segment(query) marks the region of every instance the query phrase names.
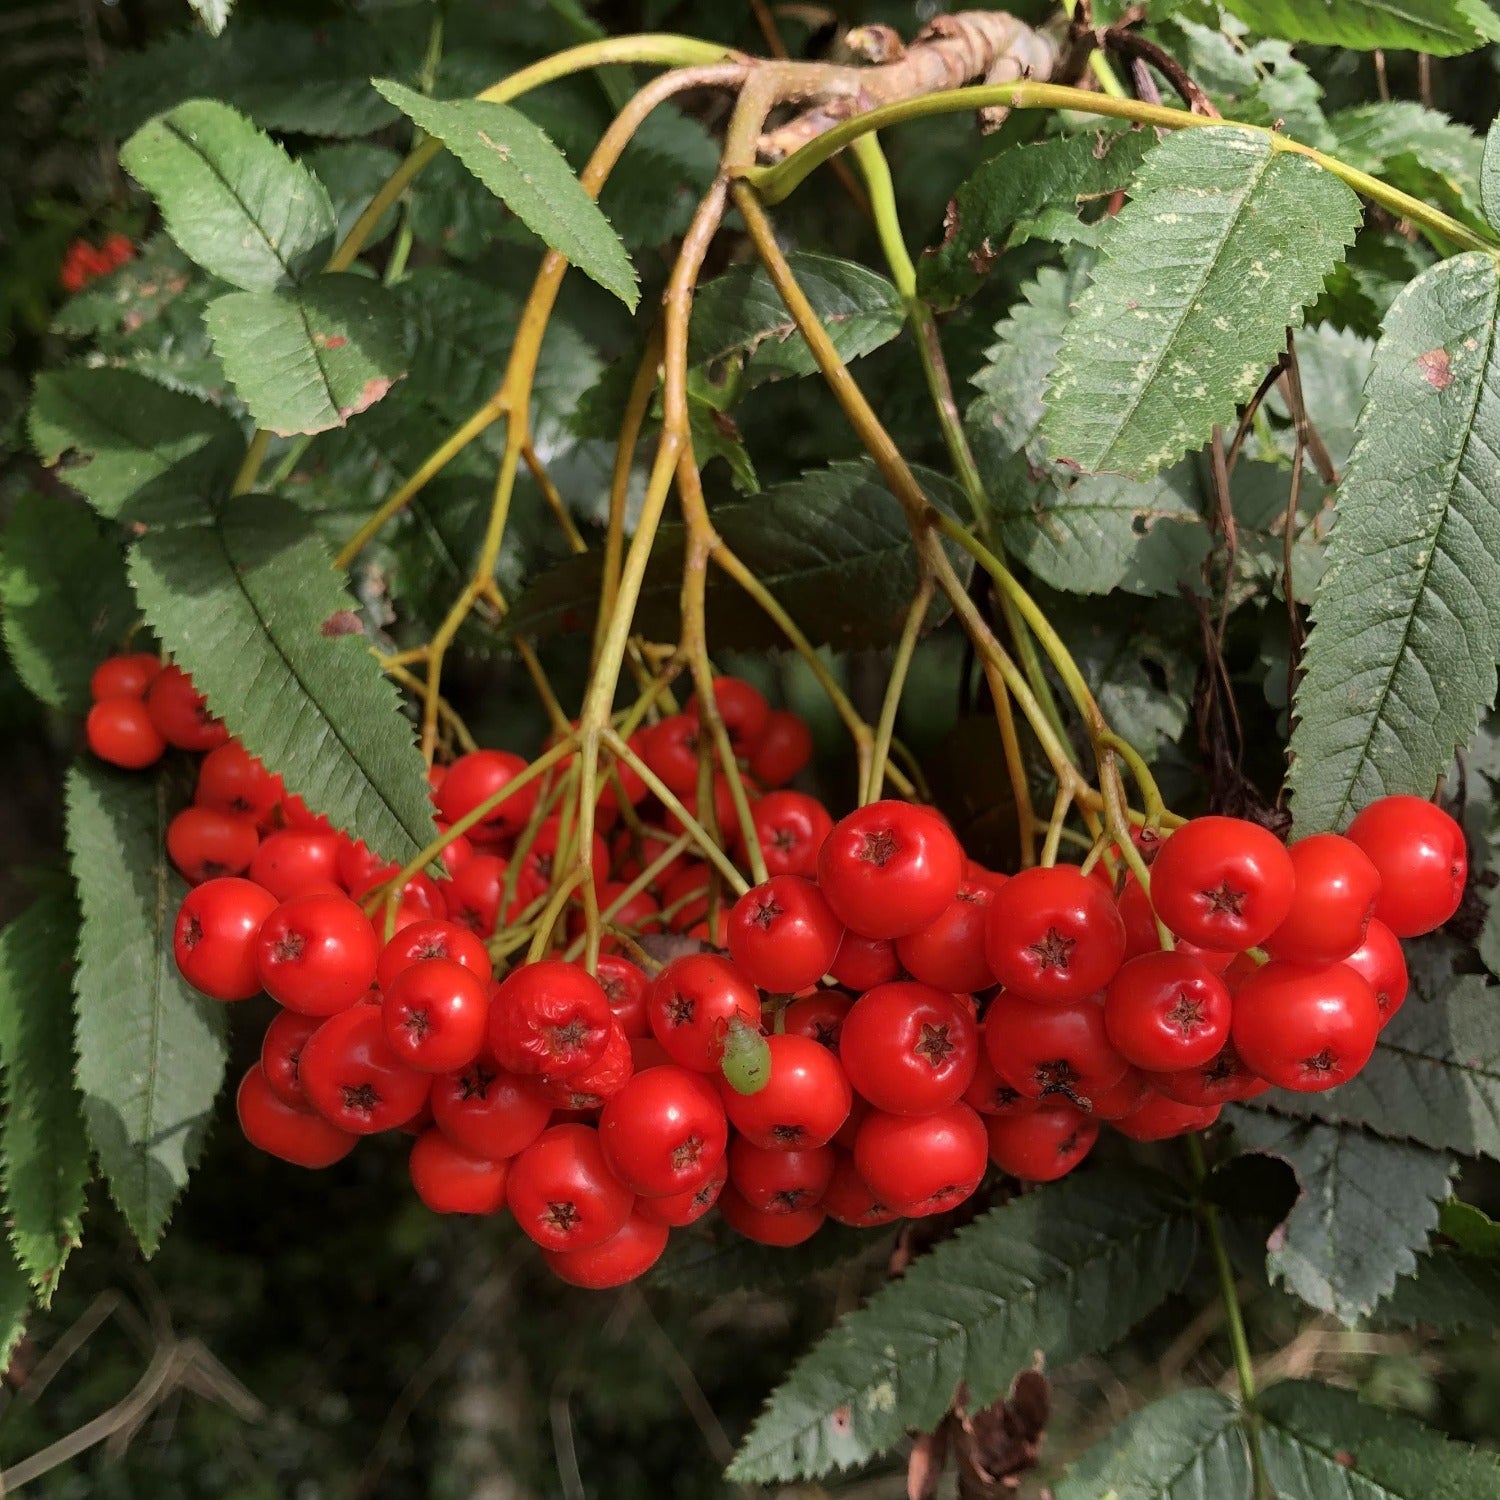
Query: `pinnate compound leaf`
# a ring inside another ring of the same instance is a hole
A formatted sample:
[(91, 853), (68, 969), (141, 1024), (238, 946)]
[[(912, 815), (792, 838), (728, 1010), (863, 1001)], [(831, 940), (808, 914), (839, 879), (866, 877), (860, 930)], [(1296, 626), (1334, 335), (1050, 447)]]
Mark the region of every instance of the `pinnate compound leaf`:
[[(751, 381), (816, 374), (817, 364), (763, 266), (738, 265), (701, 286), (695, 295), (690, 330), (690, 358), (695, 363), (714, 363), (732, 359), (741, 360)], [(869, 353), (895, 338), (905, 324), (905, 311), (895, 286), (887, 279), (855, 262), (799, 251), (788, 257), (794, 274), (827, 329), (842, 359), (847, 362)]]
[(1444, 57), (1470, 51), (1481, 45), (1482, 37), (1465, 0), (1230, 0), (1226, 7), (1261, 35), (1297, 42), (1311, 42), (1357, 50), (1410, 49)]
[(1059, 240), (1095, 239), (1096, 229), (1078, 217), (1090, 205), (1100, 208), (1111, 192), (1125, 188), (1156, 140), (1151, 131), (1092, 130), (1010, 149), (982, 164), (960, 187), (944, 218), (944, 239), (918, 261), (918, 291), (923, 297), (938, 303), (951, 303), (975, 290), (1003, 251), (1036, 235)]
[(213, 494), (229, 484), (244, 452), (245, 441), (235, 421), (221, 409), (183, 392), (170, 390), (143, 375), (124, 370), (75, 366), (38, 375), (29, 414), (29, 433), (37, 455), (85, 497), (100, 515), (111, 519), (150, 500), (188, 493)]
[(1284, 1381), (1265, 1391), (1256, 1402), (1261, 1419), (1259, 1443), (1267, 1478), (1278, 1500), (1489, 1500), (1500, 1493), (1500, 1457), (1448, 1439), (1408, 1417), (1394, 1415), (1369, 1405), (1352, 1392), (1314, 1382)]
[(172, 949), (174, 918), (188, 887), (171, 867), (163, 844), (173, 808), (165, 776), (115, 771), (93, 762), (78, 763), (67, 782), (67, 837), (83, 919), (75, 973), (77, 1076), (88, 1133), (112, 1196), (147, 1256), (155, 1251), (176, 1200), (199, 1157), (227, 1060), (227, 1009), (190, 988), (177, 971)]
[(1300, 1194), (1284, 1223), (1272, 1234), (1267, 1255), (1267, 1273), (1309, 1304), (1352, 1324), (1392, 1290), (1398, 1275), (1412, 1272), (1438, 1220), (1438, 1204), (1447, 1198), (1455, 1165), (1451, 1155), (1406, 1142), (1386, 1140), (1358, 1129), (1238, 1111), (1234, 1122), (1237, 1141), (1247, 1149), (1285, 1161), (1297, 1178)]
[(390, 80), (376, 80), (377, 90), (425, 131), (437, 138), (534, 233), (633, 310), (640, 298), (636, 274), (621, 240), (547, 135), (520, 111), (505, 105), (483, 100), (436, 101)]
[(1354, 1079), (1327, 1093), (1298, 1094), (1277, 1090), (1260, 1097), (1256, 1104), (1280, 1114), (1362, 1126), (1386, 1137), (1412, 1140), (1433, 1148), (1500, 1159), (1500, 991), (1479, 975), (1460, 976), (1432, 1000), (1410, 997), (1382, 1031), (1369, 1063)]
[(916, 1261), (900, 1281), (889, 1283), (823, 1338), (772, 1395), (729, 1470), (729, 1478), (752, 1483), (819, 1475), (864, 1460), (896, 1443), (906, 1429), (931, 1430), (943, 1416), (960, 1382), (966, 1383), (970, 1409), (982, 1408), (1003, 1393), (1039, 1347), (1054, 1364), (1109, 1346), (1183, 1283), (1195, 1255), (1196, 1226), (1189, 1206), (1166, 1179), (1133, 1171), (1079, 1176), (994, 1209)]
[(1053, 453), (1089, 471), (1113, 470), (1144, 478), (1204, 442), (1215, 424), (1230, 421), (1282, 349), (1287, 325), (1296, 326), (1353, 239), (1360, 220), (1360, 202), (1348, 187), (1303, 156), (1274, 150), (1271, 137), (1228, 126), (1181, 131), (1150, 152), (1133, 184), (1131, 200), (1101, 240), (1102, 258), (1069, 326), (1051, 379), (1042, 433)]
[(1071, 1465), (1066, 1476), (1054, 1489), (1055, 1500), (1249, 1500), (1252, 1491), (1249, 1456), (1237, 1406), (1225, 1396), (1208, 1389), (1178, 1391), (1133, 1413)]
[(0, 560), (0, 625), (12, 661), (29, 690), (46, 704), (78, 714), (90, 706), (90, 678), (94, 668), (119, 644), (136, 613), (118, 544), (105, 535), (86, 508), (24, 492), (13, 505)]
[(316, 433), (340, 426), (381, 399), (404, 372), (400, 320), (392, 294), (378, 283), (354, 274), (322, 274), (297, 289), (225, 294), (209, 304), (204, 317), (224, 370), (258, 426), (282, 436)]
[(1500, 618), (1500, 364), (1496, 359), (1495, 320), (1500, 308), (1500, 278), (1490, 256), (1472, 252), (1437, 264), (1409, 285), (1392, 306), (1377, 348), (1313, 613), (1291, 745), (1292, 808), (1299, 831), (1341, 827), (1366, 803), (1390, 792), (1428, 795), (1495, 697)]
[(1355, 107), (1336, 113), (1329, 122), (1334, 135), (1333, 151), (1341, 160), (1451, 211), (1477, 225), (1482, 224), (1481, 189), (1483, 142), (1470, 128), (1413, 101), (1399, 100)]
[(307, 518), (290, 502), (267, 496), (241, 496), (210, 513), (189, 505), (160, 515), (131, 550), (130, 571), (141, 608), (165, 645), (237, 738), (309, 804), (387, 858), (407, 860), (436, 835), (423, 764), (394, 688), (382, 673), (365, 636), (342, 628), (355, 603), (342, 587), (326, 547)]
[[(1369, 1321), (1377, 1328), (1429, 1327), (1448, 1335), (1471, 1329), (1489, 1332), (1500, 1322), (1500, 1267), (1491, 1261), (1441, 1248), (1421, 1257), (1414, 1272), (1398, 1279), (1392, 1293), (1375, 1307)], [(1438, 1225), (1442, 1230), (1447, 1205)]]
[(236, 110), (212, 99), (189, 100), (144, 125), (120, 148), (122, 165), (153, 195), (176, 242), (199, 265), (228, 284), (250, 291), (265, 291), (296, 280), (326, 259), (336, 225), (327, 191), (309, 171)]
[(74, 1076), (72, 973), (79, 932), (78, 909), (71, 893), (43, 896), (0, 933), (0, 1063), (4, 1069), (4, 1112), (0, 1119), (0, 1166), (3, 1170), (6, 1218), (11, 1245), (44, 1306), (50, 1303), (58, 1276), (72, 1249), (79, 1244), (91, 1161)]

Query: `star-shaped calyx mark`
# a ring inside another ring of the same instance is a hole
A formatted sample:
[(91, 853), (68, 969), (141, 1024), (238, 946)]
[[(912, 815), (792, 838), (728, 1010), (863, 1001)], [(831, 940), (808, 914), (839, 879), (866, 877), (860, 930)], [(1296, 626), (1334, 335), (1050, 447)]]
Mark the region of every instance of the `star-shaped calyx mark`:
[(1050, 926), (1041, 940), (1028, 946), (1027, 951), (1035, 956), (1040, 971), (1044, 973), (1054, 968), (1067, 970), (1072, 952), (1078, 942), (1061, 934), (1055, 926)]
[(1243, 905), (1247, 892), (1234, 889), (1226, 876), (1220, 881), (1219, 885), (1202, 893), (1212, 913), (1230, 915), (1238, 917), (1243, 915)]
[(922, 1023), (920, 1037), (912, 1049), (936, 1070), (956, 1049), (955, 1043), (950, 1039), (948, 1026)]
[(899, 845), (893, 830), (888, 827), (864, 833), (862, 845), (856, 856), (862, 861), (871, 863), (882, 869), (898, 851)]
[(1188, 995), (1186, 991), (1181, 991), (1173, 1007), (1166, 1013), (1166, 1020), (1186, 1037), (1203, 1024), (1205, 1020), (1201, 1003)]

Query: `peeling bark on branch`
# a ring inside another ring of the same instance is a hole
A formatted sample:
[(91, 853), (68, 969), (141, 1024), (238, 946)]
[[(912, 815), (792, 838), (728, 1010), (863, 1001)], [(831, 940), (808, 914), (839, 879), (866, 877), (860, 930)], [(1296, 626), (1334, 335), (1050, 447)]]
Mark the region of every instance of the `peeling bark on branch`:
[[(812, 105), (785, 123), (760, 135), (757, 145), (758, 159), (775, 163), (845, 119), (889, 103), (962, 86), (970, 82), (1001, 83), (1027, 78), (1048, 81), (1059, 64), (1059, 41), (1004, 12), (971, 11), (934, 18), (904, 50), (894, 31), (879, 25), (851, 31), (845, 42), (857, 55), (879, 61), (873, 66), (816, 65), (807, 69), (807, 85), (796, 96)], [(1005, 116), (1004, 108), (979, 111), (983, 127), (995, 128)]]

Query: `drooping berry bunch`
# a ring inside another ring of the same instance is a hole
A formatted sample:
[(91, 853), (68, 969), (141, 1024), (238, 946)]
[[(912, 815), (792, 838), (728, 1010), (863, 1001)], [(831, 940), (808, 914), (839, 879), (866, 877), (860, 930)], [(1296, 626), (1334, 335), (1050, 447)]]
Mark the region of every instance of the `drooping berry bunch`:
[[(184, 674), (147, 656), (113, 658), (97, 672), (89, 744), (118, 765), (149, 765), (167, 744), (203, 752), (194, 801), (168, 827), (168, 854), (193, 886), (176, 919), (176, 960), (190, 984), (226, 1003), (266, 992), (280, 1007), (237, 1097), (242, 1128), (254, 1145), (306, 1168), (332, 1165), (367, 1134), (410, 1132), (410, 1175), (421, 1200), (439, 1212), (512, 1213), (563, 1280), (600, 1287), (639, 1276), (663, 1251), (669, 1231), (717, 1210), (734, 1230), (767, 1244), (795, 1245), (831, 1219), (862, 1228), (951, 1209), (976, 1192), (989, 1166), (1026, 1181), (1055, 1180), (1084, 1159), (1105, 1122), (1136, 1141), (1158, 1140), (1213, 1124), (1223, 1104), (1275, 1087), (1329, 1089), (1358, 1073), (1407, 991), (1401, 939), (1434, 929), (1456, 910), (1468, 873), (1462, 832), (1443, 810), (1413, 797), (1388, 797), (1364, 809), (1343, 835), (1315, 834), (1288, 847), (1255, 823), (1215, 816), (1134, 832), (1144, 884), (1112, 848), (1085, 867), (1052, 864), (1007, 877), (973, 863), (936, 810), (899, 801), (872, 802), (836, 822), (816, 798), (785, 788), (812, 753), (807, 727), (739, 680), (719, 679), (714, 695), (742, 766), (768, 879), (729, 904), (669, 810), (622, 760), (605, 783), (591, 867), (606, 934), (594, 974), (584, 967), (581, 899), (551, 950), (514, 963), (508, 932), (549, 899), (568, 835), (543, 776), (496, 802), (528, 762), (504, 750), (471, 751), (431, 776), (438, 824), (474, 823), (443, 848), (444, 875), (417, 874), (390, 895), (397, 869), (308, 809), (212, 719)], [(632, 737), (641, 761), (692, 815), (699, 785), (699, 720), (692, 704)], [(638, 944), (669, 931), (693, 949), (659, 965)], [(736, 827), (731, 790), (715, 784), (714, 827)]]

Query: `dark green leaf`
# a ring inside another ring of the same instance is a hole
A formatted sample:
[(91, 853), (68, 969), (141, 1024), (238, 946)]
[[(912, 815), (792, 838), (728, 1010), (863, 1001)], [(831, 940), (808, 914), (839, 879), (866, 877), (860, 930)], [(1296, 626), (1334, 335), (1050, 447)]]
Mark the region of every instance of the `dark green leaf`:
[(1296, 42), (1313, 42), (1356, 50), (1409, 49), (1445, 56), (1471, 51), (1481, 45), (1482, 38), (1463, 0), (1330, 0), (1229, 0), (1227, 8), (1261, 34)]
[(1440, 1209), (1439, 1232), (1454, 1243), (1468, 1256), (1500, 1261), (1500, 1226), (1479, 1208), (1457, 1199), (1450, 1199)]
[(31, 1289), (26, 1275), (10, 1254), (0, 1254), (0, 1361), (7, 1369), (24, 1333), (31, 1301)]
[(941, 1419), (961, 1381), (972, 1409), (980, 1409), (1002, 1393), (1039, 1347), (1054, 1364), (1109, 1346), (1181, 1284), (1194, 1258), (1197, 1231), (1189, 1206), (1164, 1179), (1124, 1171), (1075, 1177), (991, 1211), (913, 1263), (901, 1281), (886, 1284), (864, 1307), (843, 1319), (793, 1370), (745, 1439), (728, 1476), (748, 1483), (816, 1476), (864, 1460), (894, 1444), (907, 1428), (930, 1430)]
[(4, 1113), (0, 1120), (0, 1149), (10, 1243), (44, 1307), (50, 1303), (56, 1281), (71, 1250), (80, 1242), (90, 1159), (74, 1076), (72, 973), (80, 928), (77, 908), (71, 893), (42, 897), (0, 933), (0, 1062), (4, 1068)]
[(698, 202), (712, 180), (719, 163), (719, 148), (701, 122), (667, 106), (652, 113), (632, 140), (599, 196), (600, 207), (627, 247), (654, 246), (682, 233), (687, 227)]
[(1070, 1466), (1066, 1478), (1054, 1488), (1055, 1500), (1251, 1500), (1250, 1460), (1236, 1405), (1213, 1390), (1181, 1390), (1135, 1412)]
[(1490, 1332), (1500, 1323), (1500, 1265), (1440, 1248), (1420, 1257), (1415, 1272), (1399, 1278), (1391, 1295), (1377, 1304), (1369, 1319), (1376, 1328), (1428, 1327), (1448, 1335), (1467, 1330)]
[(804, 1244), (788, 1250), (757, 1245), (732, 1232), (721, 1221), (702, 1233), (675, 1235), (650, 1276), (651, 1283), (666, 1290), (706, 1299), (729, 1295), (736, 1292), (800, 1286), (807, 1279), (890, 1251), (890, 1236), (830, 1224)]
[(394, 689), (381, 672), (364, 635), (343, 630), (354, 602), (344, 591), (323, 543), (294, 505), (268, 496), (248, 496), (232, 500), (214, 515), (188, 508), (149, 527), (131, 552), (131, 574), (141, 606), (160, 638), (237, 737), (311, 806), (388, 858), (407, 860), (435, 835), (423, 764)]
[(1299, 721), (1291, 741), (1292, 808), (1300, 830), (1341, 827), (1365, 803), (1389, 792), (1428, 794), (1495, 697), (1500, 628), (1500, 376), (1495, 359), (1495, 318), (1500, 306), (1500, 280), (1490, 256), (1474, 253), (1441, 262), (1411, 284), (1392, 307), (1374, 361), (1316, 603), (1297, 701)]
[(1484, 214), (1491, 226), (1500, 226), (1500, 122), (1492, 123), (1485, 139), (1481, 168), (1481, 202)]
[(1311, 1382), (1286, 1381), (1269, 1388), (1256, 1403), (1261, 1416), (1260, 1447), (1268, 1480), (1280, 1500), (1491, 1500), (1500, 1493), (1500, 1459), (1449, 1439), (1407, 1417), (1393, 1415), (1364, 1403), (1352, 1392)]
[(1267, 1272), (1303, 1300), (1351, 1325), (1390, 1292), (1398, 1275), (1411, 1272), (1437, 1223), (1438, 1203), (1447, 1197), (1455, 1163), (1448, 1154), (1342, 1126), (1297, 1122), (1239, 1110), (1234, 1121), (1237, 1140), (1248, 1149), (1284, 1160), (1295, 1174), (1301, 1193), (1284, 1224), (1270, 1237)]
[(169, 864), (163, 842), (172, 811), (164, 777), (114, 771), (93, 763), (79, 763), (67, 780), (68, 840), (83, 920), (74, 985), (77, 1009), (78, 1080), (88, 1132), (114, 1199), (146, 1254), (152, 1253), (201, 1150), (227, 1059), (227, 1009), (192, 990), (180, 977), (171, 951), (175, 915), (187, 888)]
[(231, 293), (214, 300), (205, 313), (207, 325), (228, 376), (258, 426), (282, 436), (318, 432), (340, 426), (381, 399), (403, 372), (399, 322), (391, 293), (377, 283), (353, 274), (320, 275), (295, 290)]
[(3, 559), (0, 563), (0, 623), (12, 662), (31, 693), (52, 706), (81, 714), (90, 706), (90, 675), (101, 660), (118, 647), (135, 614), (118, 543), (103, 534), (90, 512), (57, 499), (24, 492), (15, 502), (5, 534)]
[[(400, 165), (400, 156), (390, 149), (365, 142), (348, 142), (322, 146), (308, 153), (300, 159), (316, 176), (328, 192), (336, 222), (335, 237), (342, 241), (379, 189)], [(398, 209), (393, 203), (380, 218), (366, 240), (367, 245), (379, 244), (396, 225)]]
[(190, 493), (213, 495), (228, 485), (244, 452), (244, 440), (236, 423), (221, 410), (191, 396), (169, 390), (142, 375), (123, 370), (74, 367), (38, 375), (29, 415), (30, 440), (44, 463), (59, 466), (61, 477), (84, 495), (101, 515), (111, 519), (148, 501)]
[(326, 259), (336, 224), (327, 191), (311, 173), (237, 111), (214, 100), (200, 99), (187, 102), (143, 126), (121, 147), (121, 162), (155, 198), (174, 240), (194, 261), (221, 280), (250, 291), (265, 291), (296, 280)]
[(918, 292), (936, 303), (951, 303), (973, 292), (1005, 250), (1034, 236), (1056, 239), (1093, 238), (1092, 230), (1078, 218), (1081, 211), (1100, 209), (1113, 191), (1125, 188), (1156, 139), (1153, 132), (1099, 129), (1013, 148), (983, 163), (960, 188), (945, 217), (943, 242), (926, 252), (918, 264)]
[(436, 101), (388, 80), (376, 80), (379, 91), (431, 135), (443, 141), (444, 145), (532, 231), (633, 310), (639, 297), (636, 275), (620, 239), (546, 135), (520, 111), (505, 105), (478, 100)]
[[(738, 265), (703, 285), (695, 295), (690, 332), (690, 358), (696, 363), (712, 363), (732, 359), (742, 361), (751, 381), (814, 374), (818, 367), (790, 315), (762, 266)], [(905, 311), (895, 287), (885, 278), (859, 264), (821, 255), (799, 252), (788, 257), (795, 276), (827, 329), (841, 358), (848, 362), (872, 351), (895, 338), (905, 324)]]
[(1116, 470), (1144, 478), (1207, 440), (1213, 424), (1233, 421), (1236, 405), (1248, 399), (1284, 344), (1286, 326), (1297, 325), (1355, 234), (1361, 214), (1357, 198), (1343, 183), (1302, 156), (1274, 151), (1271, 137), (1226, 126), (1180, 131), (1148, 154), (1132, 188), (1132, 198), (1100, 241), (1103, 257), (1067, 328), (1049, 388), (1042, 432), (1054, 454), (1091, 471)]
[[(814, 643), (844, 648), (890, 644), (897, 638), (917, 583), (916, 559), (902, 510), (869, 463), (833, 465), (772, 489), (748, 502), (717, 507), (714, 525), (728, 546), (786, 607)], [(545, 635), (591, 628), (599, 597), (602, 561), (596, 549), (566, 560), (536, 580), (517, 601), (506, 623), (518, 635)], [(658, 533), (636, 616), (641, 629), (656, 639), (675, 638), (683, 549), (683, 528), (666, 524)], [(784, 643), (776, 627), (737, 587), (711, 567), (708, 608), (711, 637), (723, 648), (753, 650)], [(925, 470), (916, 471), (932, 503), (954, 511), (963, 499), (951, 481)], [(955, 565), (966, 571), (969, 563), (955, 551)]]

